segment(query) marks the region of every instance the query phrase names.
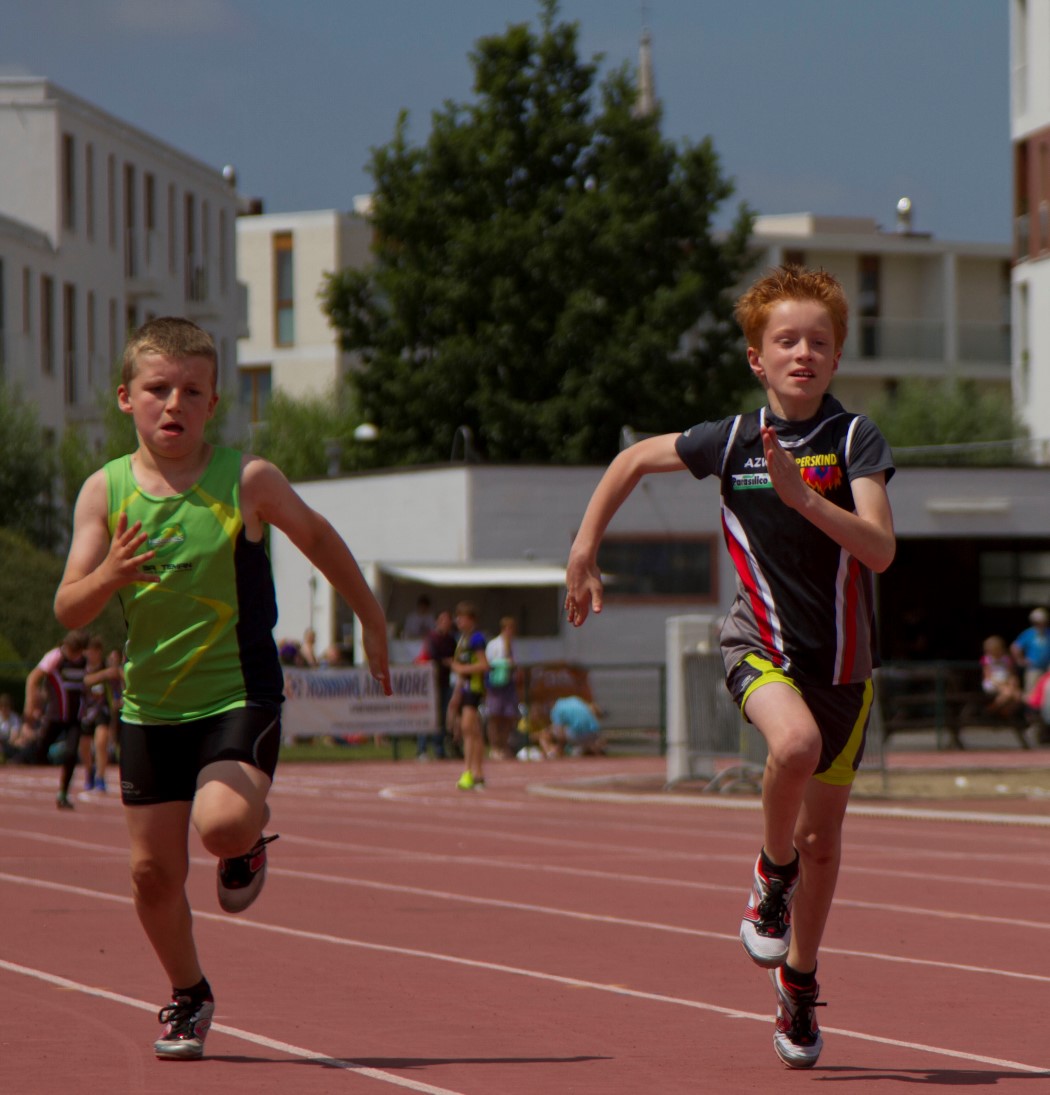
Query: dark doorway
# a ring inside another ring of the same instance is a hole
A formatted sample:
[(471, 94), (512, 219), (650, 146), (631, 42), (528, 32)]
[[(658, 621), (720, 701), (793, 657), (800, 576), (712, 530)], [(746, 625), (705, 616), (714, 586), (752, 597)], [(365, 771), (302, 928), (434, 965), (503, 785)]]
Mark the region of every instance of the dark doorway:
[[(884, 661), (923, 660), (977, 661), (983, 640), (990, 634), (1000, 634), (1010, 643), (1028, 624), (1029, 609), (1048, 600), (1039, 583), (1019, 579), (1011, 585), (991, 587), (987, 579), (987, 554), (998, 553), (1035, 558), (1050, 551), (1050, 539), (936, 539), (899, 539), (896, 557), (888, 571), (876, 579), (881, 654)], [(986, 557), (982, 582), (982, 556)]]

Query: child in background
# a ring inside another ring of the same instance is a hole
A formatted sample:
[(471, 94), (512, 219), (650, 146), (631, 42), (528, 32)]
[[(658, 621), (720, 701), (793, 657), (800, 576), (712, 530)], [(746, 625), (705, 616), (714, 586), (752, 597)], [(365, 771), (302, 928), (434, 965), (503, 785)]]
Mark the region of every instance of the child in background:
[(984, 640), (980, 663), (982, 671), (982, 690), (990, 698), (987, 707), (989, 711), (1004, 717), (1012, 715), (1022, 707), (1024, 701), (1017, 669), (1003, 637), (993, 634)]

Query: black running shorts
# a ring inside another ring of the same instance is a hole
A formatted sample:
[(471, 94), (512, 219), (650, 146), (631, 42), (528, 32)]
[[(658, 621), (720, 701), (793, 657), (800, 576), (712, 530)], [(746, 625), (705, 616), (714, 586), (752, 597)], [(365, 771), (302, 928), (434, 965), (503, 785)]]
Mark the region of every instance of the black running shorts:
[(851, 786), (863, 756), (873, 696), (872, 680), (849, 684), (819, 686), (798, 681), (758, 654), (749, 654), (735, 666), (725, 683), (746, 719), (745, 702), (755, 689), (771, 682), (786, 683), (803, 697), (819, 728), (822, 742), (820, 761), (814, 775), (819, 781), (838, 786)]
[(199, 773), (208, 765), (223, 760), (241, 761), (263, 772), (272, 779), (276, 767), (281, 739), (280, 705), (250, 704), (221, 714), (180, 724), (136, 724), (120, 721), (120, 764), (122, 801), (126, 805), (143, 805), (194, 800)]

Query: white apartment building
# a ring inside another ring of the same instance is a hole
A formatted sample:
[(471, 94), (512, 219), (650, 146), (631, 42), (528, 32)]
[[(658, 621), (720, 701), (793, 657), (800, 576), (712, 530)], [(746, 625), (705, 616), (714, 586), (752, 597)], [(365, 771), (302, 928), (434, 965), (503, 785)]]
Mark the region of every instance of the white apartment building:
[[(0, 77), (0, 374), (37, 405), (43, 426), (56, 439), (68, 424), (82, 424), (89, 437), (97, 440), (99, 425), (98, 393), (110, 386), (127, 330), (154, 316), (185, 314), (213, 334), (220, 356), (220, 389), (235, 391), (235, 355), (243, 308), (235, 267), (237, 198), (232, 179), (42, 78)], [(239, 428), (236, 413), (227, 420), (232, 432)]]
[(338, 334), (330, 327), (319, 298), (325, 275), (348, 267), (363, 268), (370, 260), (371, 226), (363, 215), (333, 210), (245, 215), (237, 220), (237, 278), (247, 287), (248, 301), (247, 331), (238, 343), (240, 399), (253, 423), (263, 421), (270, 391), (279, 389), (296, 397), (331, 392), (351, 366), (352, 356), (341, 349)]
[(1046, 423), (1050, 414), (1050, 196), (1050, 0), (1010, 0), (1011, 99), (1010, 103), (1014, 185), (1013, 196), (1014, 239), (1013, 244), (1013, 321), (1016, 334), (1013, 356), (1013, 387), (1015, 403), (1034, 436), (1047, 437)]
[(872, 398), (904, 379), (971, 379), (1009, 392), (1011, 380), (1010, 337), (1010, 245), (1003, 244), (947, 242), (913, 230), (911, 204), (902, 198), (891, 230), (883, 230), (874, 219), (807, 214), (761, 215), (756, 220), (753, 243), (761, 255), (754, 271), (789, 262), (825, 269), (840, 281), (850, 302), (850, 330), (833, 390), (848, 408), (863, 411)]

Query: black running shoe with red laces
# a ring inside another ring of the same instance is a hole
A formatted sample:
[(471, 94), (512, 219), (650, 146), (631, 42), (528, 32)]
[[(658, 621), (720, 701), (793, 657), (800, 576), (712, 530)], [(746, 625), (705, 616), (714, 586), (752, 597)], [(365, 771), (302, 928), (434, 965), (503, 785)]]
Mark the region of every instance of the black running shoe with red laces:
[(265, 846), (279, 838), (277, 833), (268, 837), (261, 836), (249, 852), (243, 855), (219, 860), (217, 871), (217, 887), (219, 903), (223, 910), (230, 913), (237, 913), (245, 910), (254, 902), (261, 890), (265, 880), (267, 855)]

